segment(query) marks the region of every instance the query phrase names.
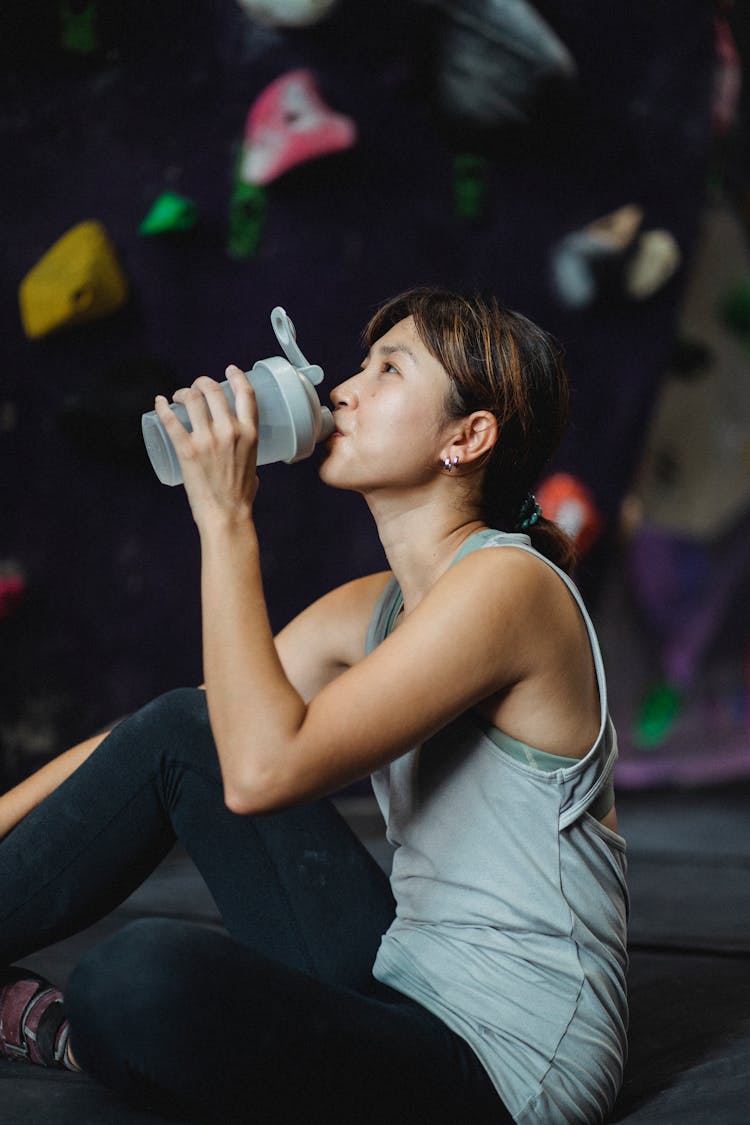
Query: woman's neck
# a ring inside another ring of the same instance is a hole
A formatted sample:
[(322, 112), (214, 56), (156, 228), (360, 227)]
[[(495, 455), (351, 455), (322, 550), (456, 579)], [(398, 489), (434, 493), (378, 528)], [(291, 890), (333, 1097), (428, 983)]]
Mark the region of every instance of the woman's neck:
[(367, 499), (378, 527), (379, 536), (390, 566), (403, 593), (405, 614), (412, 612), (435, 583), (449, 567), (460, 547), (471, 535), (487, 526), (478, 514), (428, 505), (403, 507), (375, 504)]

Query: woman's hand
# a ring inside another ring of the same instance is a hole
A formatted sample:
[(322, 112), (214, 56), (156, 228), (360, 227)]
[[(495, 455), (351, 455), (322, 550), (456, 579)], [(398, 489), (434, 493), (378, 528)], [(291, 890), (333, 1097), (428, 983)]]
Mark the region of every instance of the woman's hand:
[(183, 404), (190, 418), (192, 433), (187, 431), (162, 395), (156, 398), (155, 409), (173, 444), (181, 466), (186, 490), (195, 521), (200, 530), (215, 517), (250, 518), (258, 484), (256, 469), (258, 433), (258, 414), (254, 391), (239, 366), (231, 365), (225, 370), (236, 400), (234, 416), (218, 383), (209, 377), (200, 377), (188, 388), (180, 388), (173, 396), (173, 401)]

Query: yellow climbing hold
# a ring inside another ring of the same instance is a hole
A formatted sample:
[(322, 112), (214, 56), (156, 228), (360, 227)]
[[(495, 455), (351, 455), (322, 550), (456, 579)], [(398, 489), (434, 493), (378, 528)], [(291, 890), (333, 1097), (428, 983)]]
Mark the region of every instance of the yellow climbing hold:
[(72, 326), (112, 314), (125, 303), (128, 293), (128, 283), (117, 260), (114, 248), (102, 224), (93, 220), (79, 223), (66, 232), (45, 254), (28, 273), (19, 286), (19, 300), (22, 324), (27, 338), (38, 338), (65, 326)]

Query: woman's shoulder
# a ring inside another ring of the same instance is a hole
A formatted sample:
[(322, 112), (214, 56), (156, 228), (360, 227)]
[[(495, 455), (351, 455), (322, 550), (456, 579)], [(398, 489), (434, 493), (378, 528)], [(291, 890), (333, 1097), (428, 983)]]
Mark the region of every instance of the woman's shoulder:
[(440, 580), (445, 587), (462, 588), (504, 605), (518, 603), (520, 609), (529, 597), (570, 598), (567, 583), (560, 571), (537, 551), (521, 542), (520, 537), (508, 536), (493, 542), (489, 540), (454, 563)]
[(431, 605), (434, 612), (441, 613), (441, 607), (459, 614), (475, 632), (502, 633), (503, 647), (513, 646), (518, 653), (539, 652), (549, 646), (560, 648), (566, 637), (577, 642), (585, 637), (586, 631), (573, 585), (547, 560), (537, 552), (516, 543), (506, 542), (501, 545), (487, 545), (466, 555), (447, 570), (432, 590)]

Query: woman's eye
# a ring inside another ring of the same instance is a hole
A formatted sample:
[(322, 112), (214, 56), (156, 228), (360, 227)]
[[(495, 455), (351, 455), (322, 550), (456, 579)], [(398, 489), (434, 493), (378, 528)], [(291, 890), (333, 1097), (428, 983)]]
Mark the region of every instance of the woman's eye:
[(384, 370), (388, 373), (394, 373), (399, 374), (398, 369), (392, 364), (388, 363), (384, 365)]

